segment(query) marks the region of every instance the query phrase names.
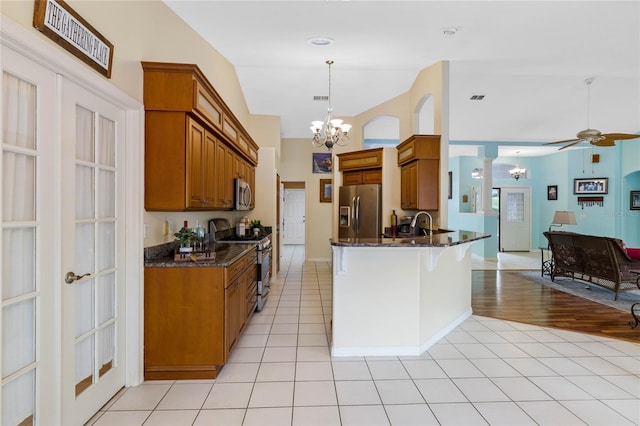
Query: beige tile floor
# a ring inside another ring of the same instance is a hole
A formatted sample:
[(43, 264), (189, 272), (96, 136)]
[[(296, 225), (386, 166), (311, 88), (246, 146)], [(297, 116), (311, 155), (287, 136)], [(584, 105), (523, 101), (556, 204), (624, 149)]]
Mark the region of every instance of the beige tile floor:
[[(88, 423), (97, 425), (409, 425), (640, 425), (640, 345), (626, 342), (476, 316), (470, 318), (419, 357), (373, 357), (331, 358), (328, 347), (331, 294), (330, 266), (327, 262), (304, 262), (303, 246), (287, 246), (282, 261), (282, 274), (272, 285), (273, 290), (263, 311), (254, 315), (218, 380), (147, 382), (137, 387), (124, 389)], [(492, 265), (510, 269), (539, 269), (539, 251), (528, 254), (500, 254), (497, 261), (480, 264), (474, 260), (474, 268), (488, 269)]]

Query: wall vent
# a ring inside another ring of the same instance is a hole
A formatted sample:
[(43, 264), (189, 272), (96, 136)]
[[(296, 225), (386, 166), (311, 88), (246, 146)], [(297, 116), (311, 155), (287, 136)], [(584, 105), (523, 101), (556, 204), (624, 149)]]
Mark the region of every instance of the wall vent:
[(472, 95), (470, 98), (470, 100), (483, 100), (485, 96), (486, 95)]
[(327, 101), (329, 100), (329, 96), (327, 95), (315, 95), (314, 97), (313, 95), (313, 100), (316, 101)]

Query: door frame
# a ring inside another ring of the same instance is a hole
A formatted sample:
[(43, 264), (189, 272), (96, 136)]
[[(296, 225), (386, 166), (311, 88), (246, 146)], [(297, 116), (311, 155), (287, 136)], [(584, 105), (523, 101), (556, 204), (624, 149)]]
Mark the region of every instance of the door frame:
[[(142, 296), (143, 280), (143, 217), (144, 211), (142, 202), (144, 167), (144, 106), (140, 102), (128, 95), (81, 62), (69, 57), (64, 52), (36, 34), (31, 28), (26, 28), (5, 16), (0, 14), (0, 49), (8, 47), (66, 79), (71, 81), (122, 109), (125, 110), (125, 140), (123, 144), (125, 151), (124, 176), (128, 190), (125, 196), (126, 202), (124, 219), (127, 227), (125, 238), (126, 255), (123, 267), (126, 285), (125, 294), (126, 299), (124, 317), (126, 322), (125, 353), (125, 386), (136, 386), (143, 382), (143, 300)], [(60, 298), (60, 288), (56, 292), (55, 310), (56, 318), (60, 318), (61, 313)], [(63, 283), (61, 266), (59, 261), (55, 272)], [(56, 335), (61, 336), (60, 324), (58, 320)], [(59, 144), (60, 134), (54, 137)], [(59, 359), (62, 355), (58, 353), (53, 355)], [(56, 382), (60, 384), (60, 377), (56, 377)], [(139, 78), (142, 85), (142, 70)], [(59, 401), (60, 395), (53, 395)], [(51, 207), (59, 210), (59, 205)], [(59, 241), (61, 235), (55, 235)]]

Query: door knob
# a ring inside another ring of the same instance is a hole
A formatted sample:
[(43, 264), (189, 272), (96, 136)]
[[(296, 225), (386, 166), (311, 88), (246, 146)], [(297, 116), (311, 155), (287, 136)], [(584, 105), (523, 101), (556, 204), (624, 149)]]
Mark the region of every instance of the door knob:
[(73, 272), (69, 272), (65, 274), (65, 283), (70, 284), (74, 283), (74, 282), (90, 275), (92, 274), (88, 273), (81, 275), (77, 275)]

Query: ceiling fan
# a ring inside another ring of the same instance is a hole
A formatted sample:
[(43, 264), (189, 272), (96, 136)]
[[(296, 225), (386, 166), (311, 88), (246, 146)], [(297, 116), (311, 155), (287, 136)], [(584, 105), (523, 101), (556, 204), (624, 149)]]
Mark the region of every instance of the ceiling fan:
[(589, 128), (590, 91), (590, 84), (594, 81), (595, 77), (590, 77), (585, 80), (587, 87), (587, 92), (588, 96), (587, 103), (587, 129), (581, 131), (576, 134), (576, 138), (569, 139), (545, 143), (545, 145), (566, 143), (566, 145), (558, 149), (565, 149), (584, 141), (596, 146), (615, 146), (615, 141), (618, 140), (633, 139), (640, 138), (640, 135), (623, 133), (610, 133), (602, 134), (599, 130)]

